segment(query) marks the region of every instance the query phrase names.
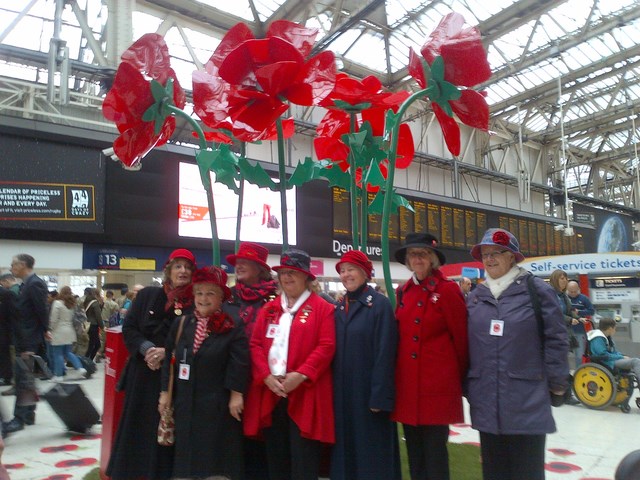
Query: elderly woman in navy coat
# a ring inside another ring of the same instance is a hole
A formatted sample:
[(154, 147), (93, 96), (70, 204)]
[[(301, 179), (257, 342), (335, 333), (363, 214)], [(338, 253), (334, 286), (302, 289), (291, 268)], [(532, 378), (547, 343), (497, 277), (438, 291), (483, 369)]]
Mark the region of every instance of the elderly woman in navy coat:
[[(480, 243), (473, 247), (470, 254), (484, 265), (487, 280), (468, 295), (470, 367), (468, 378), (468, 399), (470, 403), (472, 426), (480, 432), (483, 480), (544, 480), (544, 466), (546, 434), (556, 431), (551, 411), (550, 392), (560, 395), (566, 390), (568, 369), (567, 358), (568, 345), (566, 328), (554, 290), (542, 280), (533, 276), (516, 264), (525, 258), (520, 251), (517, 239), (509, 231), (493, 228), (485, 233)], [(540, 332), (529, 289), (529, 281), (539, 299), (543, 333)]]
[(366, 283), (372, 278), (373, 265), (362, 251), (351, 250), (346, 253), (336, 265), (336, 269), (347, 292), (336, 308), (336, 352), (333, 365), (334, 381), (334, 397), (336, 428), (336, 443), (333, 449), (330, 479), (338, 480), (400, 479), (398, 443), (395, 423), (390, 420), (390, 413), (393, 409), (395, 396), (394, 375), (398, 335), (394, 313), (389, 300)]

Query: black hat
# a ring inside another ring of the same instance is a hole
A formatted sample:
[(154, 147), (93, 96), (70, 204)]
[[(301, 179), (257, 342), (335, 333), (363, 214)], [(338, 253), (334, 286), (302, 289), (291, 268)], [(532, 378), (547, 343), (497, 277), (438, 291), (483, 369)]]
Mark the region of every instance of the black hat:
[(430, 248), (437, 256), (442, 266), (446, 263), (446, 259), (443, 253), (438, 248), (438, 241), (436, 237), (428, 233), (422, 233), (414, 232), (408, 234), (405, 239), (405, 243), (403, 246), (396, 250), (395, 255), (396, 260), (402, 264), (406, 264), (406, 254), (408, 248)]
[(281, 269), (290, 269), (302, 272), (308, 275), (313, 280), (317, 279), (310, 271), (310, 258), (309, 254), (301, 250), (295, 249), (290, 249), (282, 253), (280, 260), (280, 265), (272, 267), (273, 270), (277, 272)]

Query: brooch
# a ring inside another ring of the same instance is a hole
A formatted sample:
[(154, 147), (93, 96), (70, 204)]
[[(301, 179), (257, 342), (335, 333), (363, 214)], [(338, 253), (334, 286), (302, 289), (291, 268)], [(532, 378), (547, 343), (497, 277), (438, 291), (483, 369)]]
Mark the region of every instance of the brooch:
[(174, 313), (177, 317), (178, 316), (182, 315), (182, 305), (180, 302), (176, 301), (175, 300), (174, 307)]
[(431, 301), (436, 304), (440, 297), (440, 294), (434, 293), (433, 293), (431, 297)]
[(372, 305), (372, 295), (368, 295), (365, 300), (366, 302), (368, 307), (371, 307)]

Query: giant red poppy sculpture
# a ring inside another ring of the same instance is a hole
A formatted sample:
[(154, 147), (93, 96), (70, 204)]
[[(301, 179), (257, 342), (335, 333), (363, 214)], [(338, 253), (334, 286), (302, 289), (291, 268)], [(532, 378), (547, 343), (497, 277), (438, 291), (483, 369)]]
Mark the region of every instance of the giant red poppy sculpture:
[[(174, 105), (181, 110), (185, 104), (185, 95), (177, 80), (175, 73), (170, 66), (168, 49), (161, 35), (150, 33), (143, 36), (129, 47), (122, 55), (122, 61), (117, 70), (112, 87), (107, 94), (102, 107), (104, 117), (114, 122), (120, 134), (113, 144), (114, 153), (127, 167), (135, 167), (150, 150), (167, 142), (175, 130), (175, 118), (169, 115), (160, 116), (162, 106)], [(164, 103), (156, 102), (156, 94), (163, 98)], [(155, 82), (157, 93), (152, 90), (152, 81)]]
[[(278, 140), (279, 180), (277, 186), (259, 166), (240, 165), (241, 178), (249, 176), (261, 186), (266, 186), (280, 191), (283, 240), (283, 249), (287, 249), (288, 233), (286, 190), (305, 175), (293, 175), (291, 180), (286, 180), (284, 140), (294, 134), (293, 120), (281, 118), (291, 103), (306, 106), (318, 105), (333, 90), (336, 75), (335, 58), (332, 52), (326, 51), (310, 56), (318, 31), (284, 20), (271, 22), (264, 38), (257, 39), (245, 24), (239, 23), (228, 31), (206, 65), (205, 71), (194, 74), (194, 101), (196, 114), (211, 128), (228, 131), (230, 136), (243, 141)], [(308, 168), (306, 161), (302, 168)]]
[[(456, 13), (450, 13), (444, 17), (421, 48), (422, 59), (411, 49), (409, 61), (409, 72), (416, 80), (421, 89), (413, 94), (401, 105), (397, 112), (387, 111), (386, 128), (390, 138), (389, 169), (386, 181), (385, 192), (392, 192), (399, 142), (400, 122), (408, 107), (418, 99), (427, 98), (441, 127), (448, 149), (456, 157), (460, 152), (460, 129), (453, 117), (454, 113), (465, 125), (488, 131), (489, 111), (484, 95), (469, 88), (488, 80), (491, 74), (486, 52), (482, 44), (479, 30), (475, 27), (464, 27), (464, 17)], [(390, 274), (388, 241), (390, 213), (396, 209), (391, 195), (387, 195), (384, 200), (382, 224), (382, 252), (384, 276), (388, 291), (392, 287)], [(392, 295), (391, 300), (395, 308), (395, 300)]]
[[(328, 178), (333, 185), (347, 189), (350, 193), (352, 225), (352, 237), (353, 247), (365, 249), (368, 236), (368, 213), (382, 213), (382, 199), (381, 188), (384, 184), (387, 173), (387, 158), (388, 146), (384, 136), (385, 115), (387, 110), (397, 111), (399, 107), (409, 96), (409, 92), (392, 93), (385, 90), (380, 80), (372, 76), (359, 80), (340, 72), (336, 78), (336, 83), (333, 91), (322, 103), (328, 110), (316, 129), (316, 136), (314, 146), (317, 158), (332, 160), (333, 166), (319, 174)], [(414, 143), (410, 128), (407, 124), (400, 124), (398, 151), (396, 168), (405, 168), (409, 166), (414, 156)], [(398, 203), (406, 207), (412, 208), (403, 198), (398, 196)], [(369, 205), (369, 193), (376, 194), (373, 201)]]

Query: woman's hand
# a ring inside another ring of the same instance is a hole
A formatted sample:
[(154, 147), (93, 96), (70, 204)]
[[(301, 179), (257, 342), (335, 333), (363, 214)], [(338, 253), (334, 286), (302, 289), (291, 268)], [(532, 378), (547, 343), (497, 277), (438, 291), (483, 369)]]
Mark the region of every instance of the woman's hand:
[(160, 392), (158, 408), (159, 413), (162, 414), (166, 409), (170, 407), (169, 403), (169, 399), (168, 392), (164, 391), (163, 391), (161, 392)]
[(158, 347), (151, 347), (146, 351), (145, 356), (145, 361), (148, 367), (152, 370), (158, 370), (160, 367), (165, 357), (165, 349)]
[(244, 405), (243, 394), (239, 392), (231, 390), (231, 393), (229, 403), (229, 409), (231, 416), (235, 418), (236, 420), (241, 421), (241, 416), (243, 412)]
[(581, 322), (578, 319), (574, 318), (571, 320), (571, 324), (574, 325), (576, 325)]
[(273, 375), (268, 375), (264, 380), (265, 385), (276, 395), (285, 398), (287, 395), (283, 383), (280, 378), (278, 378)]
[(282, 383), (285, 393), (289, 393), (299, 387), (307, 378), (306, 376), (298, 372), (290, 372), (286, 374), (286, 375)]

